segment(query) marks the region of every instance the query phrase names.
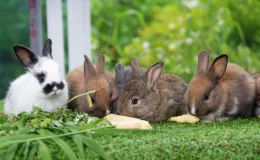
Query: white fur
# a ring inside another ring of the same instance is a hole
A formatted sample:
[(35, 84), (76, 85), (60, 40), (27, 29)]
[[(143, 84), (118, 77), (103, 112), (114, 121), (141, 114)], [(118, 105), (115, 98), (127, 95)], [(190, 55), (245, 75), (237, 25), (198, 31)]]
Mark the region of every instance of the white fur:
[(191, 114), (195, 115), (196, 113), (195, 104), (195, 100), (193, 99), (191, 107)]
[(109, 114), (111, 111), (107, 109), (106, 112), (106, 114)]
[[(40, 107), (45, 111), (49, 112), (53, 112), (67, 102), (68, 98), (68, 88), (66, 83), (64, 79), (61, 79), (58, 63), (53, 60), (49, 58), (44, 57), (39, 59), (39, 61), (31, 68), (29, 68), (29, 72), (19, 77), (12, 82), (9, 89), (5, 100), (4, 111), (7, 114), (14, 114), (16, 115), (24, 111), (27, 112), (31, 112), (34, 106)], [(58, 90), (55, 95), (54, 91), (47, 95), (43, 93), (43, 88), (47, 83), (56, 82), (61, 82), (62, 80), (65, 86), (62, 90)], [(44, 83), (40, 84), (36, 77), (33, 75), (36, 73), (43, 72), (47, 73), (46, 79), (45, 79)]]

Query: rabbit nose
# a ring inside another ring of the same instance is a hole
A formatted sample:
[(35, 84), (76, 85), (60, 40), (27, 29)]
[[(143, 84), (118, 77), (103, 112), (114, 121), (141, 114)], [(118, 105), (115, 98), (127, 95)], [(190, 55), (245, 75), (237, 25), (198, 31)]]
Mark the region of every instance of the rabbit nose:
[(53, 91), (58, 91), (59, 90), (57, 86), (54, 86)]

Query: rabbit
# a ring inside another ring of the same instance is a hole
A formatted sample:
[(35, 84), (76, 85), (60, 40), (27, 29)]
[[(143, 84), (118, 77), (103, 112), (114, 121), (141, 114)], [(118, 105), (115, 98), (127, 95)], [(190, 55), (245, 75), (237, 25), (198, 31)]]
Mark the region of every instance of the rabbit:
[[(131, 80), (132, 76), (132, 72), (130, 67), (129, 66), (125, 67), (122, 64), (118, 63), (115, 67), (115, 83), (114, 81), (115, 91), (117, 96), (115, 100), (112, 102), (111, 107), (111, 113), (118, 114), (119, 114), (118, 109), (117, 111), (118, 100), (118, 96), (120, 92), (123, 88), (125, 84)], [(146, 69), (142, 68), (141, 69), (141, 75), (143, 75), (145, 73)]]
[(86, 112), (88, 115), (96, 117), (103, 117), (111, 112), (110, 103), (116, 98), (116, 92), (112, 90), (114, 89), (112, 82), (114, 81), (114, 77), (110, 72), (105, 71), (104, 66), (105, 57), (103, 55), (99, 55), (96, 66), (93, 65), (88, 57), (84, 55), (85, 59), (84, 64), (76, 68), (67, 75), (67, 80), (69, 88), (69, 97), (71, 98), (75, 96), (89, 91), (96, 90), (96, 93), (90, 94), (93, 105), (94, 106), (90, 107), (87, 100), (87, 96), (80, 97), (68, 104), (68, 109), (76, 109), (80, 112)]
[(201, 122), (209, 123), (217, 121), (224, 121), (229, 120), (234, 117), (248, 117), (252, 116), (253, 106), (256, 92), (254, 79), (243, 69), (239, 65), (231, 63), (228, 63), (228, 56), (225, 54), (223, 54), (214, 59), (214, 60), (209, 66), (209, 55), (207, 51), (202, 51), (198, 57), (198, 66), (197, 71), (195, 75), (190, 82), (188, 89), (185, 95), (185, 101), (187, 105), (188, 112), (193, 115), (199, 118)]
[(255, 106), (254, 115), (256, 116), (260, 116), (260, 74), (255, 74), (251, 76), (256, 80), (256, 93)]
[(118, 110), (120, 115), (138, 118), (144, 120), (151, 122), (159, 122), (167, 120), (173, 116), (177, 116), (182, 115), (187, 113), (184, 102), (183, 98), (187, 88), (187, 85), (182, 78), (171, 74), (162, 74), (163, 62), (159, 62), (153, 65), (142, 75), (140, 71), (140, 67), (139, 63), (136, 59), (132, 59), (130, 64), (132, 71), (132, 78), (124, 87), (120, 93), (118, 103)]
[(4, 110), (4, 114), (12, 114), (17, 115), (22, 112), (30, 112), (33, 110), (33, 106), (39, 107), (48, 112), (52, 112), (63, 105), (68, 101), (68, 89), (66, 81), (62, 78), (60, 73), (59, 66), (57, 62), (53, 60), (52, 53), (52, 43), (51, 39), (47, 39), (44, 45), (42, 55), (38, 57), (28, 48), (24, 46), (20, 45), (15, 45), (13, 48), (16, 55), (19, 60), (23, 66), (27, 69), (27, 73), (23, 74), (12, 82), (10, 86), (5, 99)]

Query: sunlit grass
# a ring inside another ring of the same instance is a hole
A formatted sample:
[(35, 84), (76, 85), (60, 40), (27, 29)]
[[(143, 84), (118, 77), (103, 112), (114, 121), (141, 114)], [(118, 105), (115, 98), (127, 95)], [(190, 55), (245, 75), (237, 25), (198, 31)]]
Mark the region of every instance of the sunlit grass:
[[(116, 159), (259, 159), (260, 153), (260, 118), (251, 118), (249, 119), (239, 119), (226, 122), (207, 124), (187, 124), (167, 123), (153, 124), (153, 131), (135, 132), (131, 131), (120, 133), (113, 133), (105, 135), (93, 135), (93, 137), (106, 151), (110, 156)], [(95, 154), (92, 154), (87, 157), (91, 158), (95, 157)]]
[[(117, 159), (258, 159), (260, 155), (260, 118), (251, 118), (247, 119), (238, 119), (226, 122), (207, 124), (180, 124), (171, 122), (152, 124), (153, 129), (144, 131), (140, 130), (118, 130), (111, 128), (103, 128), (91, 129), (98, 126), (100, 123), (93, 124), (90, 126), (85, 127), (86, 131), (79, 127), (73, 127), (73, 125), (55, 130), (48, 128), (37, 130), (37, 136), (34, 134), (27, 134), (23, 136), (19, 144), (14, 143), (10, 146), (6, 148), (2, 148), (7, 142), (11, 143), (14, 139), (7, 136), (0, 136), (0, 140), (5, 140), (5, 143), (1, 143), (0, 159), (5, 158), (7, 150), (12, 157), (24, 156), (25, 152), (28, 159), (32, 153), (34, 158), (38, 158), (42, 156), (46, 159), (50, 154), (53, 159), (71, 159), (75, 158), (94, 159), (106, 158)], [(0, 108), (4, 104), (0, 101)], [(31, 149), (26, 151), (26, 146)], [(29, 138), (37, 138), (33, 141)], [(68, 146), (62, 147), (65, 143)], [(11, 152), (13, 150), (16, 152)]]

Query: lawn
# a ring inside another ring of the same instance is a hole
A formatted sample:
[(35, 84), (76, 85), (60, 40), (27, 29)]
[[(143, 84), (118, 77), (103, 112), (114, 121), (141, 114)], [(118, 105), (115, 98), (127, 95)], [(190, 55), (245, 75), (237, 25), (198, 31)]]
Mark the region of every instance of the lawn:
[(207, 124), (185, 124), (169, 123), (153, 124), (153, 131), (148, 131), (138, 132), (130, 131), (122, 133), (111, 134), (103, 136), (95, 135), (93, 136), (100, 145), (104, 147), (104, 148), (110, 156), (116, 159), (199, 159), (259, 159), (260, 155), (260, 118), (251, 118), (249, 119), (239, 119), (227, 122)]
[[(111, 159), (189, 159), (259, 159), (260, 155), (260, 118), (251, 118), (249, 119), (239, 119), (226, 122), (207, 124), (179, 124), (171, 122), (155, 124), (152, 124), (153, 128), (154, 129), (146, 131), (134, 130), (118, 130), (107, 128), (87, 135), (94, 140), (104, 149), (104, 150)], [(84, 151), (86, 159), (101, 159), (99, 155), (95, 152), (86, 148)], [(62, 150), (61, 152), (54, 149), (51, 149), (52, 157), (55, 159), (67, 159)], [(2, 103), (0, 103), (0, 108), (2, 107)]]

